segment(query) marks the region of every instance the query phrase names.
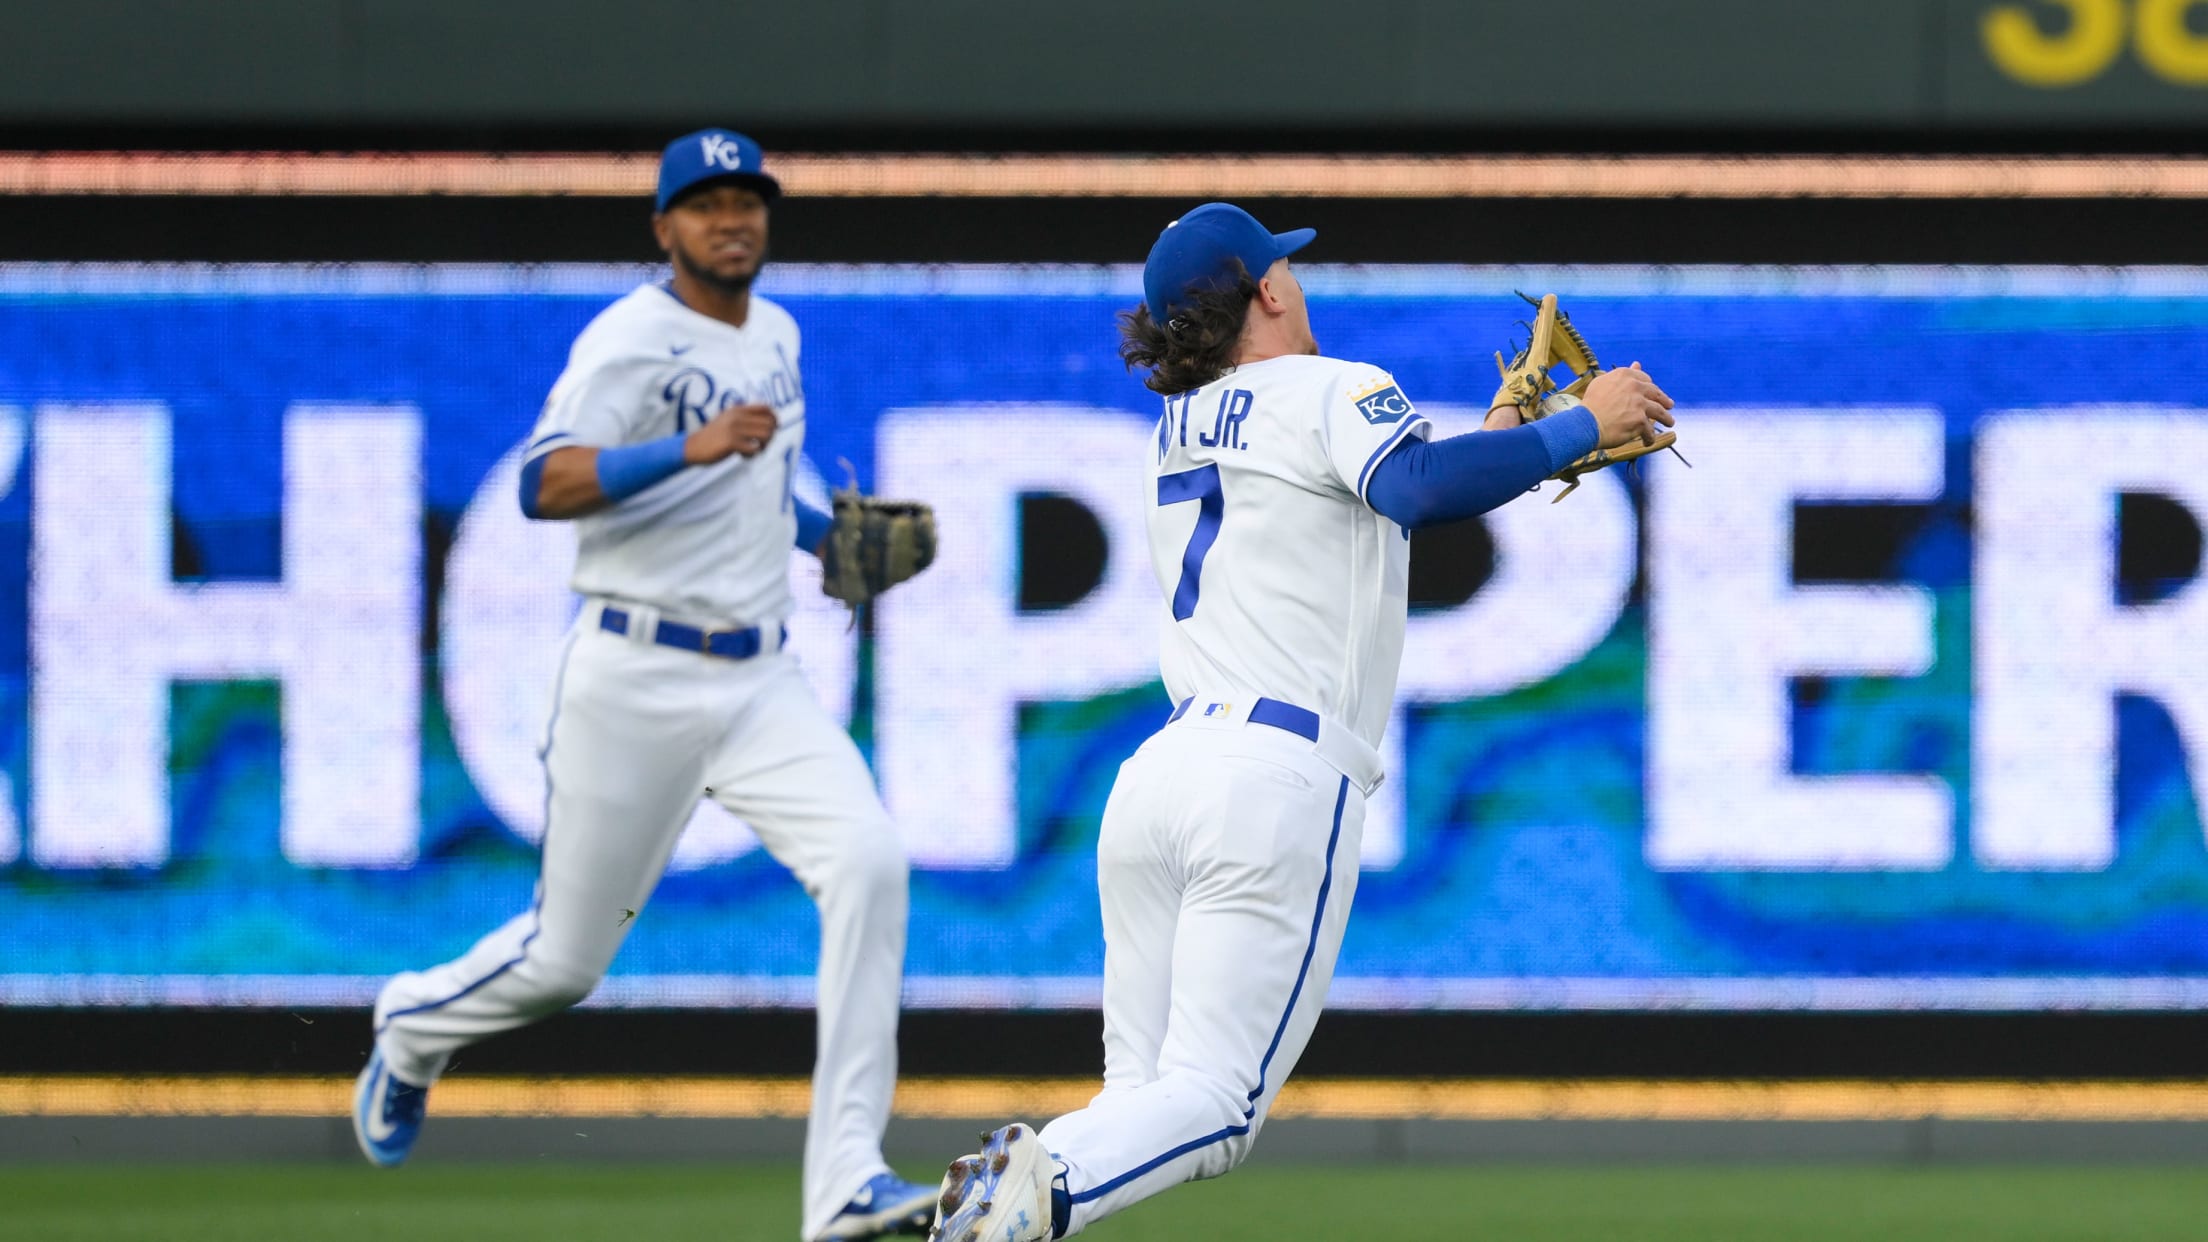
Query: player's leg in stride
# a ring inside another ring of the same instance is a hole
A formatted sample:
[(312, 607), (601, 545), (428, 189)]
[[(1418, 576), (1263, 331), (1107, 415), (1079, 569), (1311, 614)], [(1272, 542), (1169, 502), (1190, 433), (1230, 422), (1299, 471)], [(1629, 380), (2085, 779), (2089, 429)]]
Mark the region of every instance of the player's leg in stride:
[(753, 827), (767, 851), (790, 870), (814, 900), (822, 923), (816, 993), (816, 1059), (803, 1174), (804, 1236), (845, 1240), (872, 1236), (893, 1228), (924, 1230), (935, 1198), (932, 1187), (903, 1180), (890, 1171), (880, 1150), (896, 1079), (896, 1037), (909, 898), (907, 865), (900, 840), (850, 736), (827, 716), (793, 663), (780, 657), (747, 666), (746, 708), (734, 718), (708, 762), (705, 782), (715, 800)]

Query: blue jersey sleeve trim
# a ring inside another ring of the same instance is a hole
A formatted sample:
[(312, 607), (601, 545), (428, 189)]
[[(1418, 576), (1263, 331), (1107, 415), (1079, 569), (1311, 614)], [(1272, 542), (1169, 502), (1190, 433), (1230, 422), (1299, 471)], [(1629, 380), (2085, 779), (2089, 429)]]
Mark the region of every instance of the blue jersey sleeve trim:
[(795, 548), (799, 551), (811, 554), (817, 553), (833, 524), (832, 515), (811, 506), (801, 499), (793, 499), (796, 522)]
[(595, 461), (600, 490), (609, 502), (619, 502), (650, 487), (684, 469), (684, 435), (674, 435), (640, 444), (600, 450)]
[(1532, 488), (1553, 472), (1547, 443), (1537, 424), (1499, 431), (1482, 431), (1407, 446), (1383, 459), (1374, 470), (1367, 491), (1367, 503), (1379, 513), (1409, 530), (1461, 520), (1489, 511)]
[(1378, 447), (1374, 450), (1362, 468), (1357, 483), (1357, 492), (1359, 499), (1370, 503), (1368, 496), (1370, 483), (1375, 469), (1395, 448), (1404, 443), (1415, 434), (1422, 439), (1431, 434), (1431, 423), (1422, 417), (1415, 417), (1407, 420)]
[(575, 437), (568, 431), (556, 431), (534, 439), (525, 450), (525, 455), (531, 457), (539, 456), (556, 448), (566, 446), (566, 442), (572, 442)]

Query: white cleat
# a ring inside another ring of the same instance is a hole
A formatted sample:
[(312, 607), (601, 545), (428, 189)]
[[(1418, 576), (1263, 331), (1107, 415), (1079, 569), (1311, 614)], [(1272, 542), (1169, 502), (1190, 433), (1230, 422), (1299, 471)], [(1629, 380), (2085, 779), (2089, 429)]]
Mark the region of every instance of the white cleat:
[(1032, 1129), (1016, 1122), (983, 1136), (983, 1147), (980, 1153), (951, 1162), (942, 1184), (935, 1225), (929, 1242), (1044, 1242), (1052, 1237), (1051, 1189), (1056, 1163)]

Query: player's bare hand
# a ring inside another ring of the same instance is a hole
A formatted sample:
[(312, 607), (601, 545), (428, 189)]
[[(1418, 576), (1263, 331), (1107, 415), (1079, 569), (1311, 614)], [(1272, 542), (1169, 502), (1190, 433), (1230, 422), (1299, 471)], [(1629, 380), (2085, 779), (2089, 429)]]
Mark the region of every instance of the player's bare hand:
[(704, 426), (689, 434), (684, 445), (684, 461), (692, 465), (713, 464), (734, 455), (749, 457), (762, 451), (777, 429), (778, 419), (770, 406), (753, 404), (729, 407), (723, 410)]
[(1584, 392), (1583, 402), (1597, 420), (1600, 448), (1616, 448), (1634, 442), (1653, 443), (1661, 427), (1673, 426), (1672, 400), (1636, 362), (1626, 369), (1608, 371), (1596, 377)]

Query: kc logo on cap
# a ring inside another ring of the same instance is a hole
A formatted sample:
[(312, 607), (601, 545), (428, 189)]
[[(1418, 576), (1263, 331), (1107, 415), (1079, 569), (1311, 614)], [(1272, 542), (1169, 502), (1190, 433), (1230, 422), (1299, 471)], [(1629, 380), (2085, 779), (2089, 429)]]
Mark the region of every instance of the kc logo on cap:
[(700, 136), (703, 161), (710, 166), (716, 166), (730, 172), (744, 171), (742, 148), (728, 135), (717, 132), (708, 132)]
[(780, 185), (764, 168), (761, 150), (757, 142), (738, 132), (712, 127), (679, 137), (665, 148), (659, 168), (657, 210), (664, 212), (689, 190), (707, 181), (733, 177), (771, 203), (780, 197)]

